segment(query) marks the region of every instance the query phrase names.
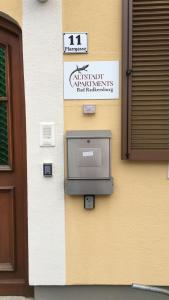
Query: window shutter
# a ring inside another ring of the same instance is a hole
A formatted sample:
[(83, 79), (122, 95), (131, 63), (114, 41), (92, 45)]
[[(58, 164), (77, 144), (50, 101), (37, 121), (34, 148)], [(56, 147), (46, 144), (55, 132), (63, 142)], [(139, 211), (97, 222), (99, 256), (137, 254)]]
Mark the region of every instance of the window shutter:
[(134, 160), (169, 160), (169, 0), (123, 0), (123, 101), (122, 118), (123, 122), (122, 141), (122, 158)]

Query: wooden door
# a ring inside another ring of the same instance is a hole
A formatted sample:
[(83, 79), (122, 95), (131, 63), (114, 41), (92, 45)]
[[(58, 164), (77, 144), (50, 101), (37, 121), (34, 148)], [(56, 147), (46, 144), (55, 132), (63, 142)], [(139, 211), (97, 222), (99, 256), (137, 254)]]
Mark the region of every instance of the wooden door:
[(23, 78), (22, 55), (21, 29), (14, 23), (1, 16), (0, 17), (0, 295), (30, 295), (31, 291), (28, 285), (27, 250), (27, 216), (26, 193), (26, 153), (25, 130), (25, 111)]

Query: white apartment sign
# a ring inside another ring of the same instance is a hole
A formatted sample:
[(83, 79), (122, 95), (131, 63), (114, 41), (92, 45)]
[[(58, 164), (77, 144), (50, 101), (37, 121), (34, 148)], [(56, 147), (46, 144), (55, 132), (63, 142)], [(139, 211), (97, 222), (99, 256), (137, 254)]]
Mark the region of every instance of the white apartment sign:
[(87, 53), (88, 51), (88, 33), (84, 32), (80, 32), (82, 33), (63, 33), (63, 50), (65, 54), (74, 54)]
[(119, 99), (119, 61), (89, 61), (87, 62), (82, 61), (78, 62), (64, 62), (64, 99)]

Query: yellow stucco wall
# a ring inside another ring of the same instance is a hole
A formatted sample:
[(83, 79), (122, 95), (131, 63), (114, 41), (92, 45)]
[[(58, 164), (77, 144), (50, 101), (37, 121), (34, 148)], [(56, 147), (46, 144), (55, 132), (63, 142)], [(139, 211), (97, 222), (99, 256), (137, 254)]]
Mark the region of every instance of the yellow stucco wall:
[[(115, 100), (94, 101), (90, 100), (65, 101), (65, 130), (80, 129), (108, 129), (112, 131), (112, 173), (115, 183), (115, 191), (111, 197), (96, 197), (96, 208), (92, 211), (84, 210), (82, 197), (65, 197), (66, 209), (65, 213), (66, 219), (66, 264), (67, 284), (129, 284), (133, 282), (148, 284), (169, 285), (169, 241), (168, 237), (169, 225), (169, 181), (167, 177), (167, 162), (128, 162), (120, 160), (121, 127), (121, 99)], [(63, 31), (76, 32), (87, 31), (89, 35), (89, 55), (64, 55), (65, 61), (107, 60), (121, 60), (121, 0), (63, 0)], [(21, 24), (22, 12), (22, 0), (0, 0), (0, 10), (8, 14)], [(97, 111), (95, 116), (83, 116), (81, 107), (85, 103), (96, 103)]]
[(21, 24), (22, 16), (22, 0), (1, 0), (0, 3), (0, 11), (5, 13), (12, 17), (14, 19), (20, 24)]
[[(66, 196), (66, 260), (67, 284), (129, 284), (133, 282), (149, 284), (169, 285), (169, 241), (168, 237), (169, 227), (169, 181), (167, 177), (167, 162), (131, 162), (121, 161), (121, 100), (89, 101), (78, 100), (80, 101), (65, 101), (65, 130), (108, 129), (112, 131), (112, 173), (115, 183), (114, 193), (109, 197), (96, 197), (96, 208), (92, 211), (86, 211), (83, 207), (83, 197), (76, 198)], [(87, 31), (89, 35), (89, 55), (64, 55), (64, 61), (109, 60), (121, 60), (121, 0), (106, 0), (102, 1), (94, 0), (63, 0), (63, 32), (79, 32)], [(85, 103), (96, 103), (97, 111), (95, 116), (83, 116), (81, 106)]]

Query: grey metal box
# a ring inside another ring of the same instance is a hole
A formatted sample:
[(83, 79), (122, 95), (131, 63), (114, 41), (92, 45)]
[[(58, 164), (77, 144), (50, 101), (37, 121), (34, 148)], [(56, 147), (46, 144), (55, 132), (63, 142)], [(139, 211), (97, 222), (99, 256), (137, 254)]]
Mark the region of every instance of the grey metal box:
[(107, 130), (98, 130), (96, 131), (68, 131), (66, 135), (67, 143), (67, 178), (65, 181), (65, 192), (68, 194), (88, 194), (89, 192), (95, 194), (111, 194), (113, 182), (111, 176), (111, 161), (110, 157), (111, 149), (111, 131)]

